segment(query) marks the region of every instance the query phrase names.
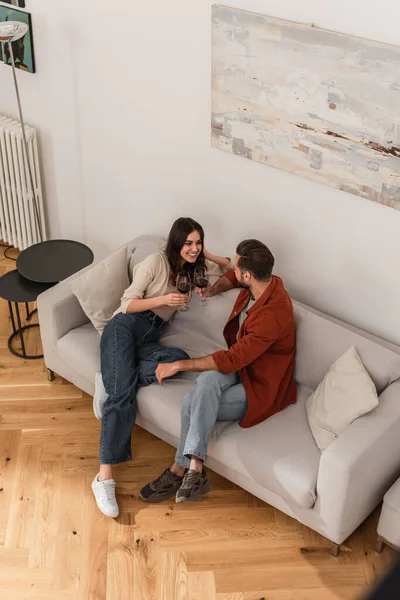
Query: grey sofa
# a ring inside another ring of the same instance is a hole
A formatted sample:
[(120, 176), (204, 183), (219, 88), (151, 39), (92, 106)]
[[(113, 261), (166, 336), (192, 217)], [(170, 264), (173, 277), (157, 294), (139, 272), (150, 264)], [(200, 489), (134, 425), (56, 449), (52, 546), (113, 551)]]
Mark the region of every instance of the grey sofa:
[[(400, 473), (400, 349), (294, 301), (297, 329), (296, 379), (298, 386), (298, 402), (251, 429), (242, 429), (235, 423), (217, 423), (209, 448), (207, 463), (209, 467), (271, 505), (323, 535), (333, 543), (333, 553), (337, 554), (340, 545), (376, 507)], [(38, 297), (38, 306), (45, 360), (48, 369), (60, 375), (91, 395), (94, 391), (95, 372), (99, 370), (99, 335), (87, 318), (65, 280)], [(311, 433), (305, 410), (305, 401), (324, 376), (331, 364), (351, 345), (355, 345), (377, 388), (381, 403), (373, 412), (356, 420), (321, 454)], [(182, 347), (194, 358), (225, 347), (222, 330), (238, 291), (233, 290), (207, 301), (206, 307), (201, 306), (197, 297), (193, 296), (188, 313), (179, 313), (165, 330), (163, 344)], [(138, 424), (173, 446), (177, 446), (180, 430), (180, 407), (185, 394), (193, 385), (195, 374), (183, 374), (180, 378), (163, 386), (153, 385), (140, 391), (138, 395)], [(160, 240), (142, 236), (127, 245), (128, 255), (133, 251), (132, 263), (142, 260), (146, 254), (157, 249)]]

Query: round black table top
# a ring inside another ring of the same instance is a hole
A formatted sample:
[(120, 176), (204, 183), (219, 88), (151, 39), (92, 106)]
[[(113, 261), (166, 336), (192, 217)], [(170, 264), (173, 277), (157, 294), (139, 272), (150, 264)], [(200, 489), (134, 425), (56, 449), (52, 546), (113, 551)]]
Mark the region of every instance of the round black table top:
[(92, 263), (94, 258), (93, 252), (85, 245), (79, 242), (70, 240), (59, 239), (42, 242), (31, 246), (22, 252), (19, 256), (16, 263), (17, 269), (25, 278), (35, 282), (46, 283), (55, 283), (63, 280)]
[(31, 302), (36, 301), (38, 295), (50, 288), (54, 284), (36, 283), (25, 279), (17, 270), (13, 270), (0, 277), (0, 297), (11, 302)]

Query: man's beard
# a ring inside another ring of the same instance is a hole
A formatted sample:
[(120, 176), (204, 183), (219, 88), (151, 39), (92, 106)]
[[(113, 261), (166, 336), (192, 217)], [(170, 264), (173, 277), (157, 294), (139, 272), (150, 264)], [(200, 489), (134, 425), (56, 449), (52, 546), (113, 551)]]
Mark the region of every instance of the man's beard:
[(251, 287), (248, 284), (243, 281), (243, 277), (242, 275), (240, 280), (238, 280), (239, 287), (243, 289), (247, 289), (247, 290)]

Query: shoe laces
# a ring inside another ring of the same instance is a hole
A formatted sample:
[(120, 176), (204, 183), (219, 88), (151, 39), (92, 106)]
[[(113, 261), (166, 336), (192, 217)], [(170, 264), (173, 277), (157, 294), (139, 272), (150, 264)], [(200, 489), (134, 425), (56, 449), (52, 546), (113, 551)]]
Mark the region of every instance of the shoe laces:
[(151, 482), (151, 487), (157, 491), (158, 491), (164, 487), (165, 483), (170, 482), (172, 473), (169, 469), (166, 469), (159, 477)]
[(102, 494), (103, 498), (107, 499), (108, 502), (115, 502), (115, 488), (116, 486), (115, 481), (102, 481), (102, 487), (101, 485)]
[(200, 473), (196, 471), (187, 471), (183, 478), (182, 487), (192, 487), (193, 484), (198, 483), (201, 478), (201, 473)]

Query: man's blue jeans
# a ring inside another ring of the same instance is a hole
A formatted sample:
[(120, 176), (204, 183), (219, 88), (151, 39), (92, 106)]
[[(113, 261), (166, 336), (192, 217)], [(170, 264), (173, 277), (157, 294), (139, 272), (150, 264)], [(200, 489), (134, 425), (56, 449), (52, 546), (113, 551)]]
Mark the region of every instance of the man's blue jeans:
[(247, 410), (247, 404), (246, 393), (238, 375), (234, 373), (226, 375), (213, 371), (200, 374), (196, 381), (195, 389), (185, 396), (181, 411), (181, 433), (175, 461), (179, 465), (189, 469), (191, 455), (194, 455), (202, 460), (206, 457), (209, 439), (215, 426), (216, 421), (237, 421), (243, 418)]
[(103, 408), (100, 450), (100, 464), (117, 464), (131, 459), (131, 433), (135, 423), (137, 406), (136, 401), (137, 390), (141, 386), (147, 386), (156, 381), (155, 371), (159, 363), (166, 363), (190, 358), (183, 350), (176, 348), (168, 348), (158, 343), (162, 329), (162, 322), (151, 310), (139, 313), (129, 314), (117, 314), (106, 326), (101, 338), (101, 371), (104, 387), (108, 397)]

